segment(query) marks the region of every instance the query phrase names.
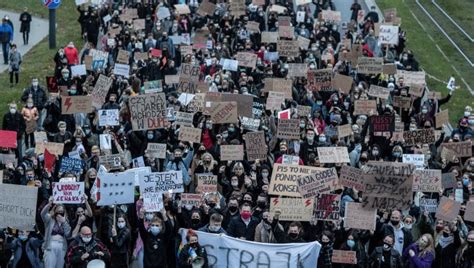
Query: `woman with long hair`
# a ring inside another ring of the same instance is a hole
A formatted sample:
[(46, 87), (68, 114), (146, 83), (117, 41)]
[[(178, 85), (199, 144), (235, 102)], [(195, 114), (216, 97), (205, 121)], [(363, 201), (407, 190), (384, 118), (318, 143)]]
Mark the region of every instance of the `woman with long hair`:
[(431, 268), (435, 257), (434, 240), (431, 234), (424, 234), (414, 243), (413, 243), (404, 250), (403, 255), (404, 263), (405, 263), (404, 267), (413, 268)]
[(474, 230), (473, 230), (468, 233), (466, 243), (462, 246), (460, 251), (459, 252), (457, 263), (459, 268), (469, 268), (474, 267)]
[(41, 212), (41, 217), (44, 223), (45, 227), (44, 241), (43, 248), (45, 252), (44, 255), (44, 259), (45, 267), (58, 268), (64, 267), (64, 261), (67, 249), (67, 240), (71, 234), (71, 228), (67, 219), (66, 211), (63, 205), (56, 205), (51, 209), (54, 200), (50, 197), (49, 203), (45, 206)]

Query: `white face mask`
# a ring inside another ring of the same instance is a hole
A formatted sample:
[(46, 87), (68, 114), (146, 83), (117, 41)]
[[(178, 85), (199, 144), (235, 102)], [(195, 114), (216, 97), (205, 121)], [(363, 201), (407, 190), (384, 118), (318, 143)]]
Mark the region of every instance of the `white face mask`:
[(39, 83), (37, 82), (32, 82), (32, 85), (35, 87), (37, 87)]
[(16, 114), (16, 109), (14, 108), (10, 108), (10, 113), (14, 114), (15, 112)]
[(123, 229), (125, 226), (126, 225), (125, 222), (119, 222), (121, 223), (117, 223), (117, 227), (120, 229)]
[(221, 227), (220, 226), (216, 226), (210, 225), (209, 227), (209, 231), (214, 232), (218, 232), (219, 231)]
[(232, 183), (231, 181), (231, 185), (234, 187), (238, 187), (238, 182), (233, 181)]
[(469, 117), (471, 113), (469, 111), (465, 111), (464, 113), (464, 117)]
[(88, 243), (92, 240), (92, 237), (81, 237), (83, 242), (87, 244)]

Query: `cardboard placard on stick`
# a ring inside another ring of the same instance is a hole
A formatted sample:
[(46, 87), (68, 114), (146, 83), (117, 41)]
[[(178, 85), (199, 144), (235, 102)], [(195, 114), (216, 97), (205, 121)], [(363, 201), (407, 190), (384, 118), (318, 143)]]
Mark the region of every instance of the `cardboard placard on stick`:
[(339, 220), (340, 216), (340, 202), (341, 196), (336, 194), (321, 194), (315, 199), (317, 199), (315, 203), (313, 214), (314, 219), (319, 220), (326, 221)]
[(43, 154), (45, 149), (47, 149), (49, 153), (53, 154), (54, 155), (59, 156), (63, 154), (64, 146), (64, 144), (63, 143), (43, 142), (37, 142), (35, 146), (35, 153), (38, 154)]
[(279, 54), (280, 57), (297, 57), (299, 54), (299, 45), (297, 41), (295, 40), (278, 40), (277, 43), (277, 50)]
[(300, 193), (303, 198), (309, 198), (317, 196), (318, 194), (327, 193), (331, 191), (336, 189), (338, 184), (338, 177), (337, 172), (335, 168), (330, 168), (332, 169), (328, 169), (317, 171), (310, 175), (296, 179), (297, 185)]
[(377, 104), (375, 100), (356, 100), (354, 106), (354, 115), (368, 115), (372, 113), (376, 113), (377, 109)]
[(449, 113), (448, 109), (441, 111), (435, 115), (435, 122), (436, 128), (442, 128), (443, 126), (443, 124), (448, 124), (449, 122)]
[(293, 81), (289, 79), (279, 78), (267, 78), (264, 80), (265, 86), (262, 92), (269, 92), (271, 91), (276, 92), (280, 92), (285, 94), (285, 98), (291, 99), (292, 97), (292, 85)]
[(324, 69), (320, 70), (314, 70), (308, 71), (307, 81), (308, 81), (307, 89), (311, 91), (332, 91), (332, 70), (330, 69)]
[(236, 55), (236, 60), (238, 61), (238, 65), (250, 68), (255, 68), (257, 59), (257, 54), (246, 52), (238, 52)]
[(419, 144), (431, 144), (435, 143), (435, 136), (434, 129), (430, 128), (431, 129), (423, 129), (411, 131), (404, 131), (403, 136), (403, 137), (405, 141), (405, 146), (411, 146)]
[(454, 142), (446, 143), (442, 143), (441, 146), (443, 148), (449, 149), (455, 153), (457, 157), (471, 157), (472, 155), (472, 145), (471, 141), (462, 141), (464, 142), (460, 142), (452, 143)]
[(149, 156), (161, 159), (165, 159), (166, 157), (166, 151), (167, 145), (164, 143), (148, 143), (147, 148), (147, 153)]
[(166, 120), (166, 98), (164, 93), (153, 93), (155, 94), (150, 94), (134, 96), (129, 98), (129, 104), (131, 117), (132, 127), (134, 131), (143, 130), (155, 129), (164, 127)]
[(388, 99), (388, 98), (390, 94), (390, 90), (387, 88), (382, 87), (371, 84), (369, 90), (368, 95), (374, 97), (380, 98), (385, 100)]
[(209, 174), (196, 174), (197, 179), (198, 183), (196, 190), (197, 193), (212, 193), (217, 192), (217, 184), (218, 182), (217, 175)]
[(181, 126), (179, 130), (179, 132), (178, 139), (181, 141), (187, 141), (191, 143), (200, 143), (201, 141), (201, 136), (202, 130), (198, 128), (188, 127), (185, 126)]
[(237, 102), (230, 101), (228, 102), (206, 102), (205, 109), (205, 114), (209, 114), (213, 123), (219, 124), (228, 123), (237, 123), (238, 119)]
[(393, 115), (374, 115), (370, 117), (370, 124), (372, 127), (372, 131), (377, 132), (393, 132), (395, 129), (395, 119)]
[(410, 97), (398, 96), (394, 96), (393, 99), (393, 106), (396, 107), (404, 109), (410, 109), (411, 105), (411, 99)]
[(0, 227), (3, 228), (9, 227), (21, 230), (33, 231), (35, 226), (35, 221), (37, 206), (37, 194), (38, 188), (26, 186), (10, 184), (0, 184), (0, 205), (3, 209), (0, 210)]
[(356, 265), (357, 264), (357, 260), (356, 251), (348, 250), (333, 250), (332, 259), (331, 259), (333, 263), (352, 264)]
[(270, 215), (274, 215), (276, 210), (280, 210), (281, 212), (279, 219), (281, 221), (310, 221), (312, 216), (314, 203), (314, 199), (293, 198), (279, 197), (272, 197), (270, 200)]
[(352, 128), (351, 124), (344, 124), (346, 125), (337, 126), (337, 134), (339, 139), (342, 138), (350, 136), (353, 134)]
[(109, 90), (114, 80), (104, 75), (100, 74), (100, 75), (94, 87), (93, 91), (91, 95), (92, 99), (92, 105), (98, 109), (100, 109), (104, 103)]
[(332, 22), (341, 22), (341, 13), (340, 11), (324, 10), (323, 10), (321, 14), (322, 18), (323, 21)]
[(289, 63), (288, 66), (288, 77), (292, 77), (290, 78), (297, 77), (306, 77), (308, 68), (308, 65), (305, 63)]
[(332, 88), (335, 89), (339, 90), (345, 94), (349, 94), (349, 93), (352, 88), (353, 82), (353, 78), (350, 76), (342, 75), (338, 73), (337, 72), (332, 80)]
[(452, 172), (448, 172), (450, 173), (443, 173), (441, 178), (442, 182), (442, 185), (443, 189), (449, 189), (456, 188), (457, 186), (457, 181), (454, 173)]
[(361, 203), (351, 202), (346, 202), (344, 221), (344, 228), (349, 228), (375, 231), (376, 225), (376, 209), (370, 209), (364, 208)]
[(357, 72), (361, 74), (378, 74), (383, 72), (383, 58), (379, 57), (359, 57), (357, 63)]
[(273, 170), (270, 182), (269, 189), (269, 194), (274, 195), (280, 196), (301, 197), (301, 195), (298, 190), (297, 179), (313, 174), (319, 171), (323, 171), (328, 169), (323, 168), (307, 166), (292, 165), (286, 164), (281, 164), (275, 163), (273, 166)]
[(278, 39), (278, 33), (276, 32), (272, 32), (264, 31), (262, 32), (261, 33), (261, 42), (264, 43), (277, 43)]
[(350, 162), (347, 147), (318, 147), (317, 150), (320, 163), (346, 163)]
[(63, 96), (61, 99), (61, 110), (62, 114), (88, 113), (92, 112), (92, 100), (91, 96)]
[(346, 165), (342, 165), (340, 172), (339, 181), (340, 185), (345, 186), (343, 187), (353, 188), (359, 191), (364, 191), (365, 189), (364, 176), (363, 170)]
[(474, 222), (474, 201), (470, 201), (466, 203), (466, 207), (464, 215), (464, 219), (465, 221)]
[(441, 170), (433, 169), (416, 169), (413, 175), (413, 192), (430, 192), (439, 193), (439, 191), (442, 187)]

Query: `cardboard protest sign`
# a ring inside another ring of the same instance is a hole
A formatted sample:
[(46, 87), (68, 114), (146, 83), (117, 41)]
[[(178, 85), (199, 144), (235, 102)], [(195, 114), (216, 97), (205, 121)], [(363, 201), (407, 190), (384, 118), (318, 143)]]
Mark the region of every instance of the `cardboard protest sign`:
[(390, 9), (385, 9), (383, 10), (384, 20), (386, 22), (392, 22), (396, 16), (397, 14), (397, 9), (395, 8), (388, 8)]
[(398, 26), (386, 25), (380, 25), (378, 38), (382, 45), (383, 44), (394, 45), (398, 45), (399, 37), (399, 28)]
[(350, 124), (344, 124), (346, 125), (337, 126), (337, 134), (338, 138), (342, 138), (350, 136), (353, 134), (352, 127)]
[(199, 5), (199, 9), (197, 11), (198, 14), (202, 16), (211, 15), (211, 16), (213, 15), (216, 8), (216, 5), (208, 1), (204, 1)]
[(122, 155), (120, 154), (114, 154), (112, 155), (103, 155), (99, 156), (99, 163), (104, 166), (107, 170), (117, 169), (121, 167), (122, 161)]
[(358, 59), (357, 68), (357, 72), (361, 74), (378, 74), (383, 72), (383, 58), (381, 57), (359, 57)]
[(332, 80), (332, 88), (339, 90), (344, 93), (347, 94), (349, 94), (350, 90), (352, 89), (353, 79), (351, 76), (342, 75), (338, 73), (337, 72)]
[(162, 80), (153, 80), (155, 81), (150, 81), (144, 82), (144, 88), (145, 94), (156, 93), (162, 92), (163, 91), (162, 84)]
[(432, 192), (439, 193), (439, 191), (442, 187), (441, 174), (441, 170), (433, 169), (417, 169), (413, 174), (413, 192)]
[(53, 204), (81, 204), (85, 202), (84, 191), (84, 182), (53, 182)]
[(341, 22), (341, 12), (339, 11), (326, 10), (322, 10), (321, 17), (322, 15), (322, 20), (329, 22)]
[(181, 15), (190, 14), (191, 12), (188, 6), (189, 5), (183, 4), (178, 4), (174, 5), (175, 8), (177, 13)]
[(318, 147), (317, 149), (320, 162), (321, 163), (346, 163), (350, 162), (347, 147)]
[(332, 91), (332, 70), (330, 69), (324, 69), (320, 70), (312, 70), (308, 71), (307, 80), (308, 82), (307, 89), (311, 91)]
[(81, 175), (83, 170), (85, 169), (85, 163), (83, 160), (74, 158), (66, 157), (65, 156), (61, 158), (60, 170), (58, 171), (61, 173), (71, 172), (77, 175)]
[(237, 102), (230, 101), (228, 102), (206, 102), (205, 107), (205, 114), (209, 114), (213, 123), (219, 124), (228, 123), (238, 123), (238, 111)]
[(297, 109), (297, 113), (298, 117), (310, 117), (312, 108), (310, 106), (298, 105), (296, 109)]
[(279, 219), (281, 221), (310, 221), (312, 216), (314, 204), (314, 199), (293, 198), (277, 197), (270, 197), (270, 209), (269, 211), (270, 215), (274, 215), (276, 210), (280, 210), (281, 212)]
[(117, 61), (118, 63), (127, 64), (129, 63), (129, 52), (125, 50), (121, 49), (118, 52), (117, 57)]
[(344, 219), (344, 228), (349, 228), (365, 230), (370, 230), (375, 231), (376, 227), (376, 209), (370, 209), (364, 208), (361, 203), (351, 202), (345, 202)]
[(283, 38), (292, 39), (294, 38), (294, 27), (292, 26), (279, 26), (278, 29), (278, 33), (279, 37)]
[(99, 126), (116, 126), (120, 125), (119, 118), (119, 110), (117, 109), (110, 109), (106, 110), (100, 110), (98, 111), (99, 119)]
[(372, 131), (377, 132), (393, 132), (395, 128), (395, 119), (393, 115), (374, 115), (370, 117), (370, 124), (372, 127)]
[(34, 137), (35, 143), (42, 142), (47, 142), (48, 140), (47, 135), (45, 131), (35, 131), (34, 133)]
[(297, 184), (299, 189), (299, 192), (303, 198), (309, 198), (314, 197), (322, 193), (328, 193), (333, 190), (337, 189), (338, 179), (337, 172), (335, 168), (330, 168), (332, 169), (327, 169), (316, 171), (312, 174), (307, 176), (296, 179)]
[(52, 76), (46, 76), (46, 81), (48, 92), (53, 93), (57, 93), (58, 91), (58, 86), (56, 77)]
[(295, 140), (299, 139), (300, 134), (299, 129), (299, 119), (280, 119), (278, 120), (277, 133), (277, 138), (288, 139), (292, 140), (291, 139)]
[(149, 156), (161, 159), (165, 159), (166, 157), (166, 149), (167, 145), (164, 143), (148, 143), (146, 151)]
[(71, 66), (71, 75), (72, 77), (83, 76), (87, 75), (86, 67), (85, 64), (80, 64), (82, 65), (75, 65)]
[(256, 66), (257, 56), (257, 55), (253, 53), (243, 52), (238, 52), (236, 55), (236, 60), (238, 61), (238, 65), (250, 68), (254, 68)]
[(203, 196), (204, 195), (200, 194), (182, 193), (180, 196), (182, 205), (186, 207), (193, 207), (197, 208), (200, 207), (203, 201)]
[(144, 30), (145, 28), (145, 19), (136, 19), (134, 20), (133, 21), (133, 28), (136, 30)]
[[(237, 104), (237, 115), (240, 116), (253, 117), (252, 108), (254, 100), (254, 97), (250, 95), (223, 93), (225, 94), (220, 94), (221, 102), (236, 102)], [(206, 97), (210, 94), (209, 93), (205, 95), (207, 96)]]
[(388, 75), (392, 75), (396, 74), (397, 70), (397, 66), (394, 64), (384, 64), (383, 67), (383, 73)]
[(258, 22), (252, 21), (247, 21), (246, 25), (246, 29), (251, 33), (260, 33), (260, 24)]
[(176, 124), (179, 125), (191, 127), (193, 126), (193, 121), (194, 113), (178, 112), (180, 111), (176, 112)]
[(297, 6), (301, 5), (305, 5), (311, 3), (311, 0), (296, 0), (296, 4)]
[(443, 124), (448, 124), (449, 122), (449, 113), (448, 109), (441, 111), (435, 115), (435, 124), (436, 128), (442, 128), (443, 126)]
[(448, 143), (443, 143), (441, 144), (441, 148), (445, 148), (450, 150), (454, 152), (455, 153), (457, 157), (471, 157), (472, 155), (472, 148), (471, 141), (465, 141), (463, 142), (458, 142), (452, 143), (454, 142)]
[(474, 222), (474, 201), (470, 201), (466, 203), (466, 207), (464, 215), (464, 219), (465, 221)]
[(261, 42), (264, 43), (277, 43), (278, 39), (278, 33), (276, 32), (272, 32), (262, 31), (261, 34)]
[(359, 191), (365, 191), (364, 175), (363, 171), (360, 169), (352, 167), (347, 165), (344, 165), (341, 167), (339, 179), (339, 184), (345, 187), (352, 188), (353, 188)]
[(238, 69), (238, 61), (236, 60), (221, 58), (219, 65), (221, 65), (223, 70), (235, 71), (235, 73)]
[(100, 193), (100, 198), (97, 202), (97, 206), (105, 206), (125, 204), (129, 204), (134, 203), (134, 197), (135, 187), (134, 182), (135, 178), (124, 171), (119, 173), (105, 173), (100, 175), (99, 185), (98, 190)]
[(387, 88), (382, 87), (371, 84), (369, 90), (368, 95), (373, 97), (380, 98), (386, 100), (390, 95), (390, 90)]
[(292, 78), (295, 77), (306, 77), (308, 68), (308, 65), (305, 63), (289, 63), (288, 66), (288, 76)]
[(448, 189), (457, 187), (457, 181), (454, 173), (450, 172), (451, 173), (443, 173), (441, 178), (442, 182), (442, 185), (443, 189)]
[(313, 217), (317, 220), (321, 220), (325, 221), (330, 220), (338, 220), (340, 217), (340, 201), (341, 196), (336, 194), (322, 194), (318, 196), (314, 206)]
[(424, 167), (424, 154), (403, 154), (402, 157), (402, 162), (415, 165), (416, 169), (423, 169)]
[(354, 104), (354, 115), (369, 115), (371, 112), (374, 113), (377, 111), (377, 104), (375, 100), (356, 100)]
[(411, 98), (409, 97), (398, 96), (394, 96), (393, 99), (393, 106), (405, 109), (410, 109), (411, 105)]
[(217, 192), (217, 184), (218, 178), (217, 180), (217, 175), (209, 174), (196, 174), (197, 179), (198, 183), (196, 190), (197, 193), (212, 193)]
[(17, 166), (17, 162), (16, 155), (14, 154), (2, 154), (4, 153), (0, 154), (0, 163), (2, 163), (6, 166), (10, 164), (11, 164), (15, 167)]
[(401, 209), (409, 209), (412, 203), (412, 190), (413, 178), (412, 176), (415, 169), (414, 165), (394, 162), (378, 162), (370, 161), (366, 166), (366, 171), (368, 175), (364, 175), (364, 179), (366, 188), (364, 192), (363, 204), (364, 208), (377, 209), (392, 209), (396, 208)]
[(176, 193), (180, 193), (184, 192), (184, 188), (182, 175), (182, 171), (169, 171), (165, 172), (157, 172), (145, 174), (141, 174), (139, 179), (140, 189), (140, 194), (153, 193), (164, 193), (170, 191)]
[(297, 57), (299, 54), (299, 45), (297, 41), (295, 40), (278, 40), (277, 43), (277, 50), (279, 54), (280, 57)]
[(274, 163), (273, 170), (270, 182), (269, 190), (269, 194), (274, 195), (280, 196), (301, 197), (301, 195), (298, 190), (297, 179), (301, 178), (326, 169), (322, 168), (307, 166), (291, 165)]
[(404, 85), (410, 85), (408, 86), (415, 85), (422, 86), (426, 85), (426, 73), (423, 71), (414, 72), (414, 71), (397, 70), (397, 73), (395, 74), (395, 78), (397, 81), (401, 79), (403, 79)]
[(298, 35), (296, 40), (297, 40), (298, 43), (300, 48), (305, 49), (305, 50), (308, 49), (311, 42), (311, 40), (309, 39)]
[(333, 263), (353, 264), (357, 264), (357, 260), (356, 251), (348, 250), (333, 250), (332, 259), (331, 259)]
[(292, 87), (293, 81), (289, 79), (279, 78), (266, 78), (264, 81), (265, 85), (264, 90), (263, 88), (262, 92), (269, 92), (271, 91), (276, 92), (280, 92), (285, 94), (285, 98), (291, 99), (292, 97)]
[(286, 95), (284, 92), (280, 92), (270, 91), (268, 95), (267, 101), (265, 107), (266, 105), (266, 110), (275, 111), (280, 111), (281, 109), (282, 103), (285, 101)]
[(129, 78), (130, 70), (130, 65), (124, 64), (115, 63), (113, 71), (114, 74), (118, 76), (122, 76), (128, 79)]
[(280, 5), (272, 4), (271, 9), (270, 7), (270, 12), (275, 12), (279, 14), (284, 13), (287, 8)]
[(245, 117), (241, 117), (240, 119), (242, 128), (246, 130), (253, 131), (258, 131), (260, 124), (261, 119), (256, 119)]
[(3, 209), (0, 210), (0, 228), (5, 228), (9, 227), (21, 230), (33, 231), (34, 230), (37, 207), (37, 194), (38, 188), (11, 184), (0, 184), (0, 205)]
[(240, 0), (235, 0), (231, 2), (230, 3), (229, 8), (231, 12), (232, 15), (238, 16), (242, 16), (246, 14), (246, 7), (245, 2), (244, 2)]
[(4, 130), (0, 130), (0, 148), (16, 148), (17, 146), (17, 132), (15, 131)]
[(164, 93), (157, 93), (153, 94), (150, 94), (134, 96), (129, 98), (129, 104), (131, 117), (132, 127), (134, 131), (143, 130), (155, 129), (164, 127), (166, 114), (166, 98)]
[(258, 159), (263, 160), (267, 159), (267, 146), (265, 140), (265, 136), (263, 131), (260, 131), (256, 132), (249, 132), (245, 134), (244, 133), (243, 139), (244, 137), (247, 159), (249, 161), (254, 161)]
[(58, 156), (63, 154), (64, 146), (64, 144), (62, 143), (44, 142), (42, 143), (40, 142), (35, 144), (35, 153), (38, 154), (43, 154), (45, 149), (46, 149), (52, 154)]
[(435, 215), (436, 219), (451, 222), (456, 219), (456, 218), (459, 214), (460, 209), (461, 207), (461, 203), (448, 198), (449, 197), (442, 196), (441, 198)]
[(290, 155), (284, 154), (282, 157), (282, 163), (285, 164), (289, 164), (298, 165), (300, 161), (300, 160), (299, 156), (294, 155)]
[(220, 157), (221, 161), (239, 161), (243, 160), (244, 154), (243, 145), (221, 145), (220, 148)]
[(200, 143), (201, 141), (201, 134), (202, 130), (198, 128), (188, 127), (185, 126), (181, 126), (179, 130), (178, 140), (183, 141), (187, 141), (191, 143)]
[(98, 109), (100, 109), (104, 103), (109, 90), (114, 80), (104, 75), (100, 74), (100, 75), (94, 87), (93, 91), (91, 95), (92, 99), (92, 105)]
[(62, 114), (88, 113), (92, 112), (92, 98), (89, 96), (63, 96), (61, 99), (61, 110)]
[(411, 146), (419, 144), (431, 144), (435, 143), (435, 136), (434, 129), (430, 128), (431, 129), (423, 129), (412, 131), (404, 131), (403, 136), (403, 137), (405, 141), (405, 146)]
[(421, 212), (423, 212), (436, 213), (438, 205), (438, 203), (437, 199), (420, 198), (420, 208)]
[(179, 84), (180, 78), (180, 76), (178, 75), (165, 75), (165, 84), (169, 85), (174, 84)]

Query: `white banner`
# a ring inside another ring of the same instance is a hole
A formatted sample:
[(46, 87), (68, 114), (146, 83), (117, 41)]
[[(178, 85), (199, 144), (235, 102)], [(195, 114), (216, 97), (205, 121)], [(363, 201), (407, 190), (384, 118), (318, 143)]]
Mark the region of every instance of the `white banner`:
[(134, 192), (135, 188), (134, 181), (134, 177), (129, 175), (131, 173), (123, 172), (118, 173), (105, 173), (100, 175), (100, 183), (98, 189), (100, 194), (100, 198), (97, 203), (98, 206), (103, 206), (125, 204), (129, 204), (134, 203)]
[(146, 174), (140, 174), (140, 179), (139, 183), (140, 187), (140, 194), (151, 193), (155, 193), (171, 191), (175, 193), (180, 193), (184, 192), (183, 180), (181, 171), (169, 171), (167, 172), (157, 172)]
[[(303, 243), (276, 244), (253, 242), (234, 238), (224, 235), (219, 235), (196, 231), (198, 235), (200, 245), (205, 247), (207, 254), (210, 268), (225, 267), (230, 268), (245, 267), (249, 268), (268, 267), (285, 267), (289, 268), (306, 267), (317, 267), (317, 261), (321, 245), (317, 242)], [(185, 242), (187, 229), (180, 229), (180, 235)]]
[(53, 204), (80, 204), (85, 202), (84, 191), (84, 182), (53, 182)]

